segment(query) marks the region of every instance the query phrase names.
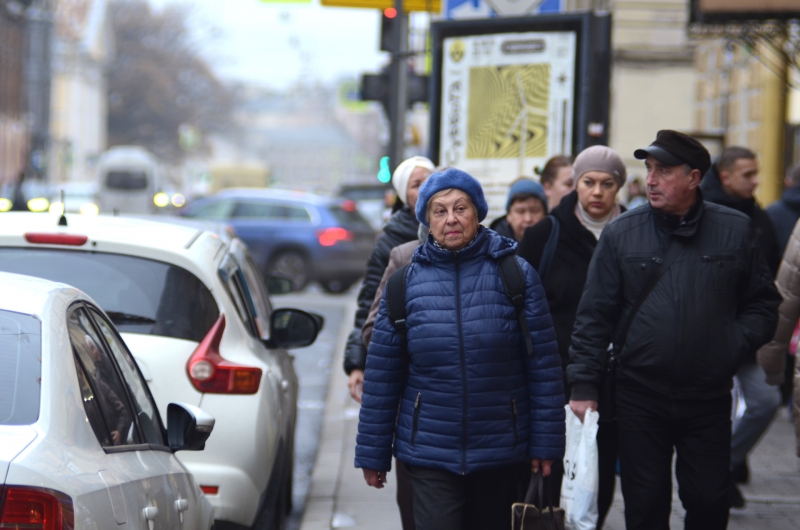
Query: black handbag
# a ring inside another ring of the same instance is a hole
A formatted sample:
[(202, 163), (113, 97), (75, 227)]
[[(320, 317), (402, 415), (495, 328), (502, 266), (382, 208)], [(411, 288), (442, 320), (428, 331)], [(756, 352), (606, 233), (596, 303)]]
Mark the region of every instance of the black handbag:
[[(512, 530), (565, 530), (565, 512), (563, 508), (553, 506), (550, 480), (543, 477), (541, 471), (532, 475), (524, 503), (513, 503), (512, 508)], [(538, 504), (533, 503), (538, 496)], [(546, 509), (544, 505), (545, 497), (547, 501)]]

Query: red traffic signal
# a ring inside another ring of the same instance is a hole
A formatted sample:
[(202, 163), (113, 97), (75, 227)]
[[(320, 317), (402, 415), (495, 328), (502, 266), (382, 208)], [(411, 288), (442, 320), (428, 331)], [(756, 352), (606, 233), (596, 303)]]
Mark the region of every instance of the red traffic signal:
[(383, 14), (385, 18), (391, 19), (395, 18), (397, 16), (397, 12), (395, 8), (391, 7), (384, 9)]

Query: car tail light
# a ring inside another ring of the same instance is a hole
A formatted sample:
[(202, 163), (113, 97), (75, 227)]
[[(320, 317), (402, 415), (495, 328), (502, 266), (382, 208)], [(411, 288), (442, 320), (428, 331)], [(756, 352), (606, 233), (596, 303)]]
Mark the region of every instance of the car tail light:
[(219, 352), (219, 346), (226, 323), (225, 315), (221, 314), (219, 318), (198, 346), (190, 358), (187, 365), (187, 371), (192, 384), (198, 391), (206, 393), (239, 394), (254, 394), (258, 391), (262, 375), (262, 369), (255, 367), (250, 367), (230, 362), (224, 359)]
[(0, 529), (16, 529), (21, 528), (33, 530), (72, 530), (74, 526), (74, 515), (72, 502), (70, 497), (62, 493), (46, 489), (11, 486), (6, 486), (3, 498), (0, 501)]
[(217, 486), (201, 485), (200, 488), (203, 493), (207, 495), (217, 495), (219, 490), (219, 487)]
[(351, 213), (356, 211), (357, 210), (357, 206), (354, 200), (345, 200), (341, 205), (341, 209), (346, 212)]
[(80, 246), (84, 245), (88, 240), (88, 236), (83, 235), (79, 235), (59, 233), (25, 233), (24, 236), (29, 243), (40, 244), (50, 244), (61, 245)]
[(340, 241), (353, 241), (353, 234), (349, 231), (340, 227), (332, 227), (317, 231), (317, 234), (319, 242), (322, 246), (328, 247), (334, 245)]

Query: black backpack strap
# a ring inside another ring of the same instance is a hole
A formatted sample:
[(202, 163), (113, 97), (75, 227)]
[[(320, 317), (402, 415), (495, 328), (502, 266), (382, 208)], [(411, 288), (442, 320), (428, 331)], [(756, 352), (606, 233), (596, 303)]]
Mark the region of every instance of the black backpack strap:
[(410, 263), (408, 263), (400, 268), (391, 275), (386, 285), (386, 300), (388, 317), (391, 323), (395, 328), (400, 337), (404, 362), (407, 368), (409, 362), (407, 345), (406, 326), (406, 319), (407, 315), (406, 304), (406, 281), (407, 273)]
[(538, 270), (539, 277), (543, 280), (547, 273), (552, 263), (555, 253), (560, 233), (560, 223), (557, 218), (551, 215), (549, 217), (552, 227), (550, 234), (543, 250)]
[(498, 265), (499, 274), (505, 290), (506, 294), (512, 303), (515, 309), (525, 341), (528, 355), (533, 355), (533, 348), (529, 330), (525, 316), (525, 278), (521, 267), (514, 254), (509, 254), (504, 256), (499, 260)]

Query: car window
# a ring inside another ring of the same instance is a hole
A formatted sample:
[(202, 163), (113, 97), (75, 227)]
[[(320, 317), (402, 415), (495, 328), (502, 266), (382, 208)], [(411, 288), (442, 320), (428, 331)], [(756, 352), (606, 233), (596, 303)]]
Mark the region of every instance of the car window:
[(228, 254), (223, 261), (220, 267), (219, 272), (220, 277), (236, 308), (239, 316), (245, 324), (251, 334), (256, 337), (262, 337), (268, 333), (269, 327), (265, 327), (257, 318), (257, 312), (254, 298), (247, 286), (244, 274), (236, 259), (232, 254)]
[(311, 217), (307, 209), (302, 207), (289, 206), (285, 206), (285, 217), (287, 220), (298, 221), (311, 221)]
[(235, 203), (231, 200), (216, 200), (201, 204), (191, 205), (184, 213), (187, 217), (212, 220), (226, 220), (230, 218)]
[(106, 176), (106, 186), (108, 189), (123, 190), (143, 190), (147, 188), (148, 184), (148, 178), (146, 172), (142, 171), (110, 170)]
[(337, 205), (332, 205), (327, 208), (338, 223), (344, 226), (359, 226), (369, 228), (371, 229), (369, 224), (357, 209), (353, 203), (346, 203), (348, 206), (344, 208)]
[(241, 201), (236, 204), (232, 217), (236, 219), (255, 219), (289, 221), (311, 221), (311, 217), (306, 208), (299, 206), (293, 206), (262, 201)]
[(219, 317), (219, 309), (209, 289), (195, 276), (183, 268), (157, 261), (131, 256), (56, 249), (0, 248), (0, 270), (34, 276), (71, 285), (90, 295), (111, 319), (118, 331), (163, 336), (200, 342)]
[(37, 422), (39, 414), (41, 389), (41, 323), (36, 317), (4, 310), (0, 310), (0, 425), (28, 425)]
[(238, 219), (244, 218), (259, 219), (284, 219), (283, 206), (266, 202), (244, 201), (236, 202), (232, 217)]
[(269, 339), (270, 322), (272, 310), (261, 275), (257, 272), (257, 268), (252, 261), (249, 255), (241, 265), (244, 276), (245, 284), (245, 288), (249, 291), (254, 303), (256, 314), (255, 318), (258, 325), (260, 339), (261, 338), (265, 340)]
[(92, 308), (90, 312), (99, 330), (117, 363), (132, 399), (136, 414), (137, 422), (142, 430), (146, 443), (160, 445), (165, 445), (157, 408), (138, 369), (132, 356), (123, 342), (111, 325), (99, 312)]
[(134, 416), (113, 361), (104, 344), (92, 326), (87, 314), (82, 308), (78, 307), (70, 312), (68, 319), (68, 332), (76, 359), (76, 363), (85, 376), (86, 384), (82, 390), (85, 406), (87, 401), (97, 402), (97, 408), (85, 407), (93, 428), (102, 424), (103, 429), (95, 429), (98, 440), (103, 447), (111, 447), (142, 443), (133, 420)]

